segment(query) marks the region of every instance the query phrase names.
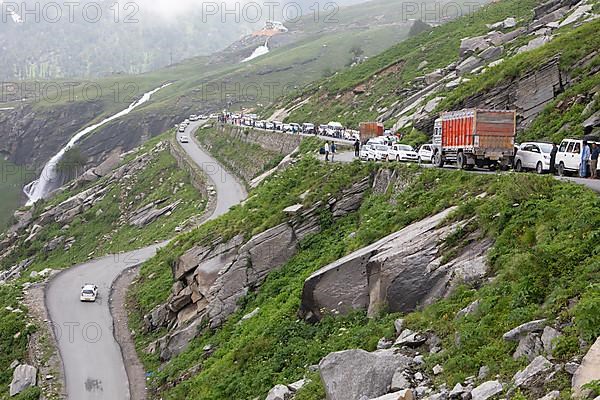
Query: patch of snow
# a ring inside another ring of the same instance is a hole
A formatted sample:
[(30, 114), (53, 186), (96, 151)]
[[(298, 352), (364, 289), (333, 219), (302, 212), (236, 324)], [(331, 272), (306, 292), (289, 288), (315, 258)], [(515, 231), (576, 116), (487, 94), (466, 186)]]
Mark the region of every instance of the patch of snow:
[(268, 39), (264, 45), (260, 46), (254, 50), (254, 52), (248, 57), (241, 61), (244, 63), (269, 53), (268, 43)]

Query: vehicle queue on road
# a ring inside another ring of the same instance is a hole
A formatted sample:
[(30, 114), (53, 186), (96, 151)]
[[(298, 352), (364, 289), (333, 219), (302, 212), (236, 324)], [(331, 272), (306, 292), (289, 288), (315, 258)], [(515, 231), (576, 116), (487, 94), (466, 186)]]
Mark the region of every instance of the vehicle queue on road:
[[(349, 129), (337, 122), (331, 122), (327, 124), (305, 123), (284, 123), (280, 121), (259, 120), (257, 114), (245, 114), (225, 112), (219, 114), (201, 115), (192, 115), (178, 126), (180, 132), (184, 132), (191, 121), (215, 119), (223, 123), (291, 134), (318, 135), (348, 141), (355, 148), (355, 156), (362, 161), (387, 161), (431, 163), (440, 167), (439, 154), (440, 143), (432, 143), (423, 144), (416, 149), (409, 145), (401, 143), (400, 137), (392, 134), (390, 130), (383, 131), (383, 135), (370, 138), (363, 143), (361, 139), (360, 131)], [(559, 144), (544, 142), (525, 142), (521, 144), (514, 144), (508, 165), (504, 164), (506, 168), (511, 167), (517, 172), (534, 171), (540, 174), (555, 173), (561, 176), (572, 175), (588, 178), (596, 178), (600, 176), (598, 169), (598, 159), (600, 152), (600, 139), (590, 137), (590, 140), (580, 139), (565, 139)], [(450, 158), (452, 162), (462, 169), (481, 165), (467, 165), (458, 157)], [(449, 118), (464, 117), (469, 110), (462, 110), (449, 115)], [(492, 169), (500, 166), (500, 164), (491, 163), (484, 165)], [(479, 113), (483, 110), (472, 110)]]

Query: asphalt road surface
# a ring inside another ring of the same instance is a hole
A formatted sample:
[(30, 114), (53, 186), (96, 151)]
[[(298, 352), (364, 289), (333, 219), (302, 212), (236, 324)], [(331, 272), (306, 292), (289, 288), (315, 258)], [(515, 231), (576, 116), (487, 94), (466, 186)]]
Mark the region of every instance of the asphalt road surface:
[[(121, 350), (113, 335), (113, 319), (110, 312), (108, 301), (111, 287), (116, 278), (125, 270), (140, 264), (154, 256), (159, 248), (163, 247), (168, 242), (164, 242), (127, 253), (106, 256), (63, 271), (51, 280), (46, 289), (46, 304), (56, 336), (64, 370), (67, 398), (73, 400), (130, 400), (129, 383)], [(194, 161), (212, 178), (217, 194), (217, 206), (210, 218), (215, 218), (227, 212), (231, 206), (238, 204), (247, 197), (244, 187), (215, 160), (200, 148), (194, 141), (189, 142), (181, 145)], [(99, 295), (96, 303), (80, 303), (79, 298), (82, 284), (91, 283), (97, 285)], [(184, 135), (190, 136), (203, 122), (191, 124)]]

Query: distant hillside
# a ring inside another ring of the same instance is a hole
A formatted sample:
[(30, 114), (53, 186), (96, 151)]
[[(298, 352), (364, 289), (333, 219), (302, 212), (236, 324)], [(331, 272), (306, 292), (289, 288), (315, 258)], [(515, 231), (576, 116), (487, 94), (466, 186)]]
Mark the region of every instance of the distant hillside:
[[(433, 120), (439, 111), (466, 107), (515, 108), (518, 112), (518, 127), (523, 139), (544, 138), (559, 140), (566, 136), (593, 132), (594, 122), (584, 123), (600, 107), (594, 97), (597, 92), (600, 41), (596, 35), (600, 22), (594, 18), (599, 6), (577, 4), (567, 1), (549, 1), (543, 5), (535, 1), (503, 1), (490, 4), (474, 18), (465, 17), (409, 39), (359, 65), (291, 93), (265, 110), (264, 117), (276, 112), (292, 121), (328, 122), (335, 119), (352, 127), (365, 120), (378, 120), (404, 134), (410, 134), (413, 128), (430, 134)], [(539, 114), (544, 122), (535, 122)]]

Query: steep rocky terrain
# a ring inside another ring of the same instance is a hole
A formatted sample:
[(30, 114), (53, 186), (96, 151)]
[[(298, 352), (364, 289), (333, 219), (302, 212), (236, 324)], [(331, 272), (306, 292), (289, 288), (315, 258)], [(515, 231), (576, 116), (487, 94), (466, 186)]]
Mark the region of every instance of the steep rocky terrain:
[[(232, 398), (303, 399), (396, 399), (466, 397), (486, 399), (499, 394), (532, 398), (570, 394), (572, 374), (585, 375), (581, 360), (600, 332), (594, 314), (598, 310), (597, 277), (596, 261), (588, 257), (595, 247), (597, 194), (547, 177), (519, 175), (483, 175), (405, 167), (382, 167), (360, 164), (324, 165), (307, 155), (257, 187), (243, 206), (181, 238), (156, 259), (147, 263), (129, 297), (133, 308), (131, 322), (138, 348), (147, 370), (158, 371), (149, 384), (151, 398), (181, 398), (193, 395), (208, 399)], [(577, 205), (586, 204), (576, 216), (570, 211)]]
[[(5, 350), (0, 361), (2, 368), (0, 398), (6, 394), (12, 379), (11, 393), (19, 393), (31, 383), (40, 386), (47, 398), (55, 398), (62, 390), (60, 366), (55, 357), (51, 336), (45, 325), (48, 319), (43, 306), (43, 288), (46, 280), (60, 270), (107, 253), (118, 253), (154, 243), (197, 225), (213, 195), (203, 176), (189, 176), (183, 157), (170, 136), (164, 135), (131, 152), (124, 154), (116, 153), (99, 166), (87, 171), (69, 185), (58, 190), (50, 200), (37, 203), (33, 208), (16, 211), (14, 218), (15, 222), (0, 238), (0, 300), (1, 304), (0, 321), (2, 346)], [(37, 398), (39, 387), (24, 390), (18, 399)]]
[(376, 1), (340, 9), (335, 20), (325, 20), (326, 14), (307, 14), (290, 25), (288, 32), (269, 38), (271, 53), (248, 63), (240, 63), (267, 39), (263, 36), (246, 36), (222, 51), (209, 56), (196, 57), (164, 69), (141, 75), (116, 75), (95, 80), (70, 82), (60, 81), (25, 82), (7, 83), (0, 86), (2, 97), (0, 107), (15, 107), (0, 113), (0, 155), (20, 166), (26, 166), (34, 174), (39, 172), (49, 157), (57, 152), (78, 131), (123, 109), (149, 91), (169, 82), (174, 83), (153, 97), (151, 102), (127, 116), (104, 126), (81, 141), (79, 145), (89, 168), (101, 162), (115, 149), (126, 152), (164, 131), (191, 114), (220, 110), (224, 108), (253, 108), (260, 104), (268, 104), (283, 93), (344, 68), (353, 63), (359, 63), (414, 34), (427, 24), (403, 18), (403, 10), (386, 1)]
[(544, 122), (560, 119), (563, 124), (553, 131), (553, 141), (572, 134), (591, 133), (597, 125), (598, 64), (598, 38), (592, 33), (598, 30), (597, 6), (593, 3), (568, 1), (528, 2), (505, 1), (492, 4), (474, 18), (465, 17), (404, 42), (360, 65), (326, 80), (312, 84), (298, 93), (293, 93), (267, 111), (279, 110), (278, 115), (289, 115), (288, 120), (325, 122), (336, 119), (353, 127), (363, 120), (378, 120), (407, 135), (414, 129), (431, 135), (433, 122), (440, 111), (468, 107), (516, 109), (518, 113), (518, 127), (524, 138), (550, 138), (548, 132), (542, 132), (533, 122), (538, 115), (553, 115)]

